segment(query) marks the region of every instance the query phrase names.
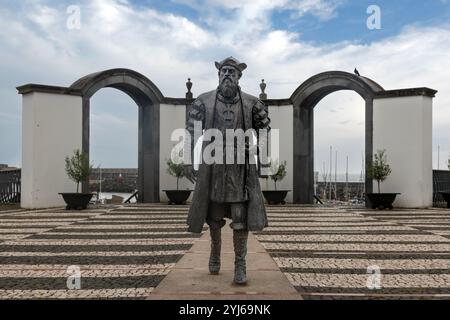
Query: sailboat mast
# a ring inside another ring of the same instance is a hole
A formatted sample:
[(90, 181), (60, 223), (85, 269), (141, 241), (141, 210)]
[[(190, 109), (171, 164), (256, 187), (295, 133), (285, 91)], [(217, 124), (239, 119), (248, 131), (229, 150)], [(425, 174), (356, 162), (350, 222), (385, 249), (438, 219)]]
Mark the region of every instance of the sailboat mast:
[(346, 160), (346, 182), (345, 191), (346, 189), (345, 194), (346, 192), (345, 197), (346, 201), (349, 201), (349, 197), (348, 182), (349, 182), (348, 179), (348, 159), (349, 159), (347, 155)]
[(329, 201), (331, 201), (332, 195), (332, 146), (330, 146), (330, 180), (329, 187), (330, 185), (329, 192)]
[(337, 164), (338, 152), (336, 149), (335, 160), (335, 191), (334, 189), (335, 193), (335, 200), (337, 200)]

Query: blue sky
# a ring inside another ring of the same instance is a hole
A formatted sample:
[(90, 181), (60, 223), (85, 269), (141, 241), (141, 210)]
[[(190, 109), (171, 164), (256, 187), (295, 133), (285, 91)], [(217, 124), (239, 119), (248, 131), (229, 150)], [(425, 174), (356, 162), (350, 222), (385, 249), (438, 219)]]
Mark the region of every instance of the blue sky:
[[(333, 43), (343, 41), (349, 41), (361, 43), (368, 43), (398, 34), (404, 26), (413, 24), (426, 26), (445, 23), (450, 20), (450, 9), (449, 2), (445, 0), (430, 0), (426, 1), (414, 0), (376, 0), (347, 0), (343, 1), (329, 1), (338, 4), (331, 17), (322, 20), (312, 13), (307, 13), (300, 18), (296, 15), (296, 10), (279, 7), (271, 12), (270, 26), (274, 29), (286, 30), (301, 34), (300, 39), (304, 41), (309, 41), (321, 43)], [(183, 16), (200, 25), (206, 26), (201, 10), (188, 2), (196, 3), (200, 1), (181, 1), (173, 0), (169, 1), (151, 0), (132, 0), (132, 4), (138, 7), (150, 7), (163, 12)], [(366, 28), (366, 11), (369, 5), (378, 5), (382, 10), (382, 29), (374, 32)], [(228, 17), (234, 14), (238, 10), (220, 7), (216, 9), (220, 14)]]
[[(238, 57), (249, 65), (241, 84), (244, 90), (258, 95), (260, 79), (265, 78), (268, 85), (267, 90), (270, 98), (287, 98), (306, 79), (317, 73), (330, 70), (353, 71), (355, 66), (365, 75), (380, 83), (387, 89), (425, 86), (440, 90), (433, 109), (434, 131), (434, 150), (441, 146), (441, 168), (450, 149), (450, 82), (446, 70), (450, 70), (450, 0), (398, 0), (394, 1), (336, 0), (177, 0), (166, 1), (146, 0), (34, 0), (12, 1), (0, 0), (0, 163), (21, 164), (21, 118), (20, 97), (15, 90), (16, 86), (30, 82), (68, 86), (80, 77), (92, 72), (118, 67), (135, 69), (150, 78), (166, 96), (180, 97), (184, 95), (186, 78), (193, 78), (195, 95), (214, 87), (217, 80), (213, 62), (230, 55)], [(104, 89), (94, 96), (92, 103), (92, 145), (97, 146), (92, 152), (94, 162), (106, 166), (135, 167), (137, 160), (137, 109), (131, 100), (121, 92)], [(352, 92), (339, 92), (331, 95), (319, 104), (316, 111), (316, 156), (319, 167), (327, 157), (330, 144), (351, 157), (351, 172), (360, 173), (360, 154), (364, 147), (364, 116), (362, 100)], [(79, 5), (81, 12), (81, 29), (67, 30), (66, 23), (68, 17), (66, 10), (69, 5)], [(366, 11), (369, 5), (378, 5), (381, 10), (381, 30), (369, 30), (366, 25), (368, 15)], [(114, 145), (121, 145), (121, 152), (114, 157)], [(120, 124), (114, 128), (110, 123)]]
[[(346, 1), (336, 9), (334, 17), (327, 20), (318, 21), (316, 17), (310, 14), (306, 15), (300, 19), (288, 19), (293, 11), (283, 11), (275, 12), (273, 16), (273, 24), (275, 28), (279, 28), (301, 33), (301, 40), (323, 43), (333, 43), (341, 41), (348, 41), (360, 43), (368, 43), (398, 34), (404, 26), (413, 24), (427, 26), (442, 23), (450, 20), (450, 6), (445, 2), (438, 0), (421, 1), (417, 0), (374, 1), (360, 0), (356, 1)], [(365, 15), (367, 7), (374, 4), (377, 5), (382, 9), (382, 26), (381, 30), (374, 31), (366, 29), (366, 23), (367, 15)]]

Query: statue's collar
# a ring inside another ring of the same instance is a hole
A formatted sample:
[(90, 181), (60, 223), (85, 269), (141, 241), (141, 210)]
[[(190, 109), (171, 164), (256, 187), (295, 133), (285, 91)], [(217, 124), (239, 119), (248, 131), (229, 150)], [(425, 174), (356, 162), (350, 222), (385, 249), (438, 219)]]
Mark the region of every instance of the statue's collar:
[(232, 99), (225, 98), (221, 93), (220, 89), (218, 87), (217, 92), (217, 99), (222, 102), (228, 104), (234, 104), (238, 102), (240, 98), (239, 90), (238, 92), (234, 98)]

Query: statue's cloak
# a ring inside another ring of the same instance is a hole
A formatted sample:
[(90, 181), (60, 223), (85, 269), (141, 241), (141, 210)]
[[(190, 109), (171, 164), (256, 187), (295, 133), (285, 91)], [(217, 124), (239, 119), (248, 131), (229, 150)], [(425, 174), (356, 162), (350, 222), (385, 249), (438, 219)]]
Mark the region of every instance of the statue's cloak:
[[(203, 163), (201, 163), (198, 170), (197, 179), (192, 201), (187, 218), (188, 231), (194, 233), (201, 233), (207, 217), (210, 200), (210, 192), (211, 166)], [(249, 231), (261, 231), (268, 226), (267, 216), (264, 203), (264, 199), (260, 187), (258, 169), (256, 164), (249, 164), (248, 169), (246, 182), (248, 194), (247, 226)], [(244, 111), (245, 129), (269, 129), (269, 121), (267, 109), (261, 101), (257, 98), (241, 91), (242, 102)], [(212, 129), (213, 123), (215, 101), (217, 94), (217, 89), (203, 94), (196, 99), (189, 114), (188, 125), (194, 121), (202, 121), (204, 130)], [(202, 147), (202, 155), (205, 148), (210, 142), (204, 141)]]

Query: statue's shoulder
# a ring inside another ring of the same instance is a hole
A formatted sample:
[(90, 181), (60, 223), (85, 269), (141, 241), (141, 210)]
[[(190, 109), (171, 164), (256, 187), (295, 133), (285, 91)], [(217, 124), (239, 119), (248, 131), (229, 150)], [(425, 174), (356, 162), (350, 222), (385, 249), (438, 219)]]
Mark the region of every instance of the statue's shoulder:
[(213, 90), (208, 92), (203, 93), (196, 98), (194, 102), (195, 105), (195, 103), (199, 104), (203, 104), (207, 105), (211, 103), (211, 100), (213, 103), (216, 97), (216, 91), (218, 90)]
[(241, 95), (243, 102), (252, 106), (260, 105), (264, 105), (264, 103), (257, 97), (249, 94), (242, 91), (241, 90)]
[(259, 100), (258, 98), (245, 92), (241, 91), (241, 95), (242, 99), (248, 101), (255, 102)]

